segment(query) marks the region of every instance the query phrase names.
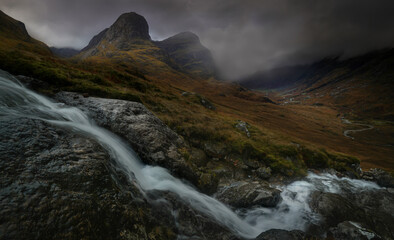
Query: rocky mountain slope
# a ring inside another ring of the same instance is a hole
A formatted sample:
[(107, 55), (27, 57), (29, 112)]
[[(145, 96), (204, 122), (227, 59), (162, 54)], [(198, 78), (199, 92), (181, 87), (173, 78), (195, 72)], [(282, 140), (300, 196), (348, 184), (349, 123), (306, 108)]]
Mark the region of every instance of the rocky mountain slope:
[(202, 45), (197, 35), (190, 32), (183, 32), (171, 37), (164, 40), (155, 42), (157, 46), (166, 51), (169, 55), (182, 70), (188, 72), (192, 74), (199, 75), (203, 77), (207, 77), (214, 76), (215, 72), (214, 63), (210, 51)]
[[(197, 76), (204, 77), (209, 77), (214, 75), (214, 64), (209, 50), (202, 46), (197, 36), (191, 33), (181, 33), (162, 41), (151, 41), (148, 24), (145, 18), (133, 12), (122, 14), (109, 28), (105, 29), (95, 36), (92, 39), (86, 47), (81, 50), (79, 57), (85, 59), (95, 59), (95, 57), (103, 57), (125, 62), (129, 61), (135, 64), (142, 64), (146, 67), (146, 65), (159, 66), (162, 70), (169, 67)], [(151, 68), (153, 72), (155, 68)]]

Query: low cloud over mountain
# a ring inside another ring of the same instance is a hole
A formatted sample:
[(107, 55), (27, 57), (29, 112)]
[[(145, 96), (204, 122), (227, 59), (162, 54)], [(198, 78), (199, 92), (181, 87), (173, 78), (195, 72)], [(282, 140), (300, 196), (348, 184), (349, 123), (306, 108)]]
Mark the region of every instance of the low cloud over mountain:
[(394, 31), (390, 31), (394, 23), (394, 2), (386, 0), (378, 1), (357, 0), (341, 1), (314, 1), (310, 0), (296, 1), (285, 0), (281, 1), (239, 0), (192, 1), (176, 0), (167, 1), (153, 0), (148, 1), (136, 0), (131, 1), (121, 0), (108, 1), (100, 0), (60, 0), (56, 1), (46, 0), (36, 0), (33, 6), (29, 0), (1, 0), (0, 9), (25, 22), (28, 30), (33, 36), (53, 46), (82, 48), (87, 45), (92, 36), (112, 23), (121, 13), (133, 11), (145, 16), (151, 28), (150, 33), (154, 40), (160, 40), (183, 31), (191, 31), (199, 35), (202, 43), (211, 49), (219, 69), (226, 78), (234, 79), (254, 72), (285, 65), (307, 63), (331, 55), (343, 54), (343, 57), (354, 56), (375, 49), (394, 46)]

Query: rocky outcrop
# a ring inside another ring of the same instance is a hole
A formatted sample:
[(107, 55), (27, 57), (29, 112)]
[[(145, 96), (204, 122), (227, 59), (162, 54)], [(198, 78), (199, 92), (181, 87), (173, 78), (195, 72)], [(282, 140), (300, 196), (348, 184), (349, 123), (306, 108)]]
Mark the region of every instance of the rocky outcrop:
[[(87, 46), (81, 50), (80, 57), (85, 58), (92, 56), (101, 55), (103, 54), (108, 57), (115, 56), (119, 56), (123, 55), (118, 51), (128, 51), (138, 45), (143, 45), (147, 47), (155, 46), (151, 42), (148, 23), (144, 17), (134, 12), (122, 14), (110, 27), (105, 29), (93, 37)], [(153, 54), (157, 54), (161, 51), (157, 49), (151, 53)], [(163, 58), (162, 54), (158, 54)]]
[[(228, 230), (218, 224), (212, 219), (194, 211), (187, 203), (180, 201), (178, 196), (171, 193), (160, 191), (149, 191), (142, 194), (137, 186), (117, 167), (115, 162), (101, 145), (88, 137), (55, 126), (43, 121), (24, 118), (3, 116), (0, 120), (0, 195), (0, 239), (174, 239), (178, 238), (193, 239), (238, 239)], [(136, 122), (125, 121), (136, 129), (135, 137), (141, 137), (143, 142), (148, 140), (141, 135), (150, 136), (148, 132), (137, 132), (137, 122), (151, 124), (153, 117), (147, 116), (143, 117), (140, 113), (136, 116), (128, 115)], [(110, 118), (118, 115), (115, 104), (113, 111), (107, 115), (97, 110), (90, 113), (105, 122), (114, 120), (118, 125), (117, 118)], [(145, 111), (137, 106), (132, 108), (128, 106), (129, 111)], [(146, 147), (153, 149), (156, 140), (150, 139), (152, 143)], [(154, 133), (156, 138), (161, 138), (159, 133)], [(128, 105), (117, 101), (118, 105)], [(156, 127), (152, 127), (152, 131), (158, 131)]]
[(343, 192), (339, 194), (333, 193), (314, 192), (311, 196), (311, 200), (310, 205), (313, 211), (319, 213), (322, 217), (321, 227), (324, 229), (335, 227), (340, 223), (346, 221), (351, 221), (359, 223), (366, 228), (369, 229), (385, 239), (394, 239), (394, 227), (392, 223), (394, 220), (394, 195), (392, 189), (379, 189), (377, 190), (370, 190), (358, 192), (357, 193)]
[(166, 168), (179, 177), (184, 178), (198, 185), (198, 176), (194, 170), (195, 166), (191, 163), (187, 163), (178, 150), (184, 146), (183, 140), (140, 103), (132, 102), (121, 100), (97, 98), (91, 97), (87, 98), (75, 93), (60, 92), (54, 97), (59, 101), (71, 106), (76, 106), (88, 114), (97, 124), (110, 130), (126, 139), (131, 145), (145, 163), (152, 165), (158, 165)]
[(368, 181), (373, 181), (383, 187), (394, 188), (394, 178), (387, 172), (381, 169), (375, 169), (370, 169), (369, 171), (365, 171), (361, 172), (361, 178)]
[(177, 232), (174, 219), (168, 209), (158, 206), (152, 206), (146, 203), (138, 189), (120, 172), (116, 171), (109, 156), (103, 148), (92, 140), (65, 130), (59, 129), (39, 120), (0, 118), (0, 183), (0, 239), (123, 239), (127, 237), (131, 239), (145, 239), (147, 235), (157, 239), (174, 239)]
[(241, 120), (238, 120), (236, 126), (235, 124), (235, 128), (236, 128), (241, 131), (245, 133), (248, 138), (250, 138), (251, 135), (250, 134), (249, 129), (250, 125), (248, 123)]
[(271, 207), (275, 207), (281, 200), (280, 191), (269, 186), (268, 183), (260, 182), (255, 182), (242, 181), (238, 182), (235, 182), (225, 186), (223, 186), (217, 191), (216, 198), (222, 202), (236, 208), (249, 208), (255, 206)]
[(105, 29), (95, 36), (92, 39), (89, 43), (88, 46), (81, 50), (81, 52), (92, 52), (96, 46), (97, 48), (101, 42), (105, 42), (110, 43), (114, 46), (121, 50), (127, 49), (132, 42), (140, 40), (145, 40), (150, 41), (149, 28), (146, 19), (142, 16), (133, 12), (122, 14), (109, 28)]

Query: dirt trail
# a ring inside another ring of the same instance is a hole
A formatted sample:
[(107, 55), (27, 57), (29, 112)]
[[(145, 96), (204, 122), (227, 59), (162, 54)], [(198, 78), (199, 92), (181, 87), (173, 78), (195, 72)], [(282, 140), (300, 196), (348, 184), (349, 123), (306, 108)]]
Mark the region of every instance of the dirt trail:
[(343, 133), (345, 137), (351, 138), (352, 140), (356, 139), (348, 134), (359, 132), (368, 130), (372, 130), (374, 127), (374, 126), (369, 124), (353, 123), (350, 121), (344, 118), (342, 118), (343, 123), (347, 124), (351, 125), (350, 124), (362, 126), (365, 126), (365, 128), (353, 130), (345, 130), (344, 133)]

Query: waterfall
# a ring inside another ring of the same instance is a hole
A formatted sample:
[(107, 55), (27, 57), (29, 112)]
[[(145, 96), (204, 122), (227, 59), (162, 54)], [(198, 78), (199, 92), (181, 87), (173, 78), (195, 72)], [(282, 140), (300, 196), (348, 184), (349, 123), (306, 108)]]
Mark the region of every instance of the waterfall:
[(265, 208), (259, 207), (251, 209), (241, 209), (234, 211), (219, 201), (209, 196), (199, 192), (187, 184), (172, 176), (167, 169), (161, 167), (145, 165), (141, 162), (136, 153), (120, 138), (107, 130), (96, 125), (87, 115), (77, 108), (54, 102), (26, 88), (11, 75), (0, 71), (0, 118), (10, 118), (17, 117), (39, 119), (60, 127), (71, 129), (80, 134), (93, 138), (105, 148), (111, 156), (132, 181), (137, 183), (142, 191), (159, 190), (173, 192), (182, 200), (198, 211), (213, 219), (238, 235), (245, 238), (253, 238), (263, 231), (273, 228), (286, 229), (299, 229), (303, 230), (308, 222), (319, 222), (319, 217), (310, 210), (307, 202), (311, 192), (315, 190), (330, 192), (338, 192), (345, 187), (353, 191), (366, 188), (379, 188), (376, 184), (358, 180), (341, 179), (328, 174), (322, 175), (310, 174), (304, 180), (295, 182), (286, 186), (276, 186), (281, 189), (283, 201), (275, 208)]

